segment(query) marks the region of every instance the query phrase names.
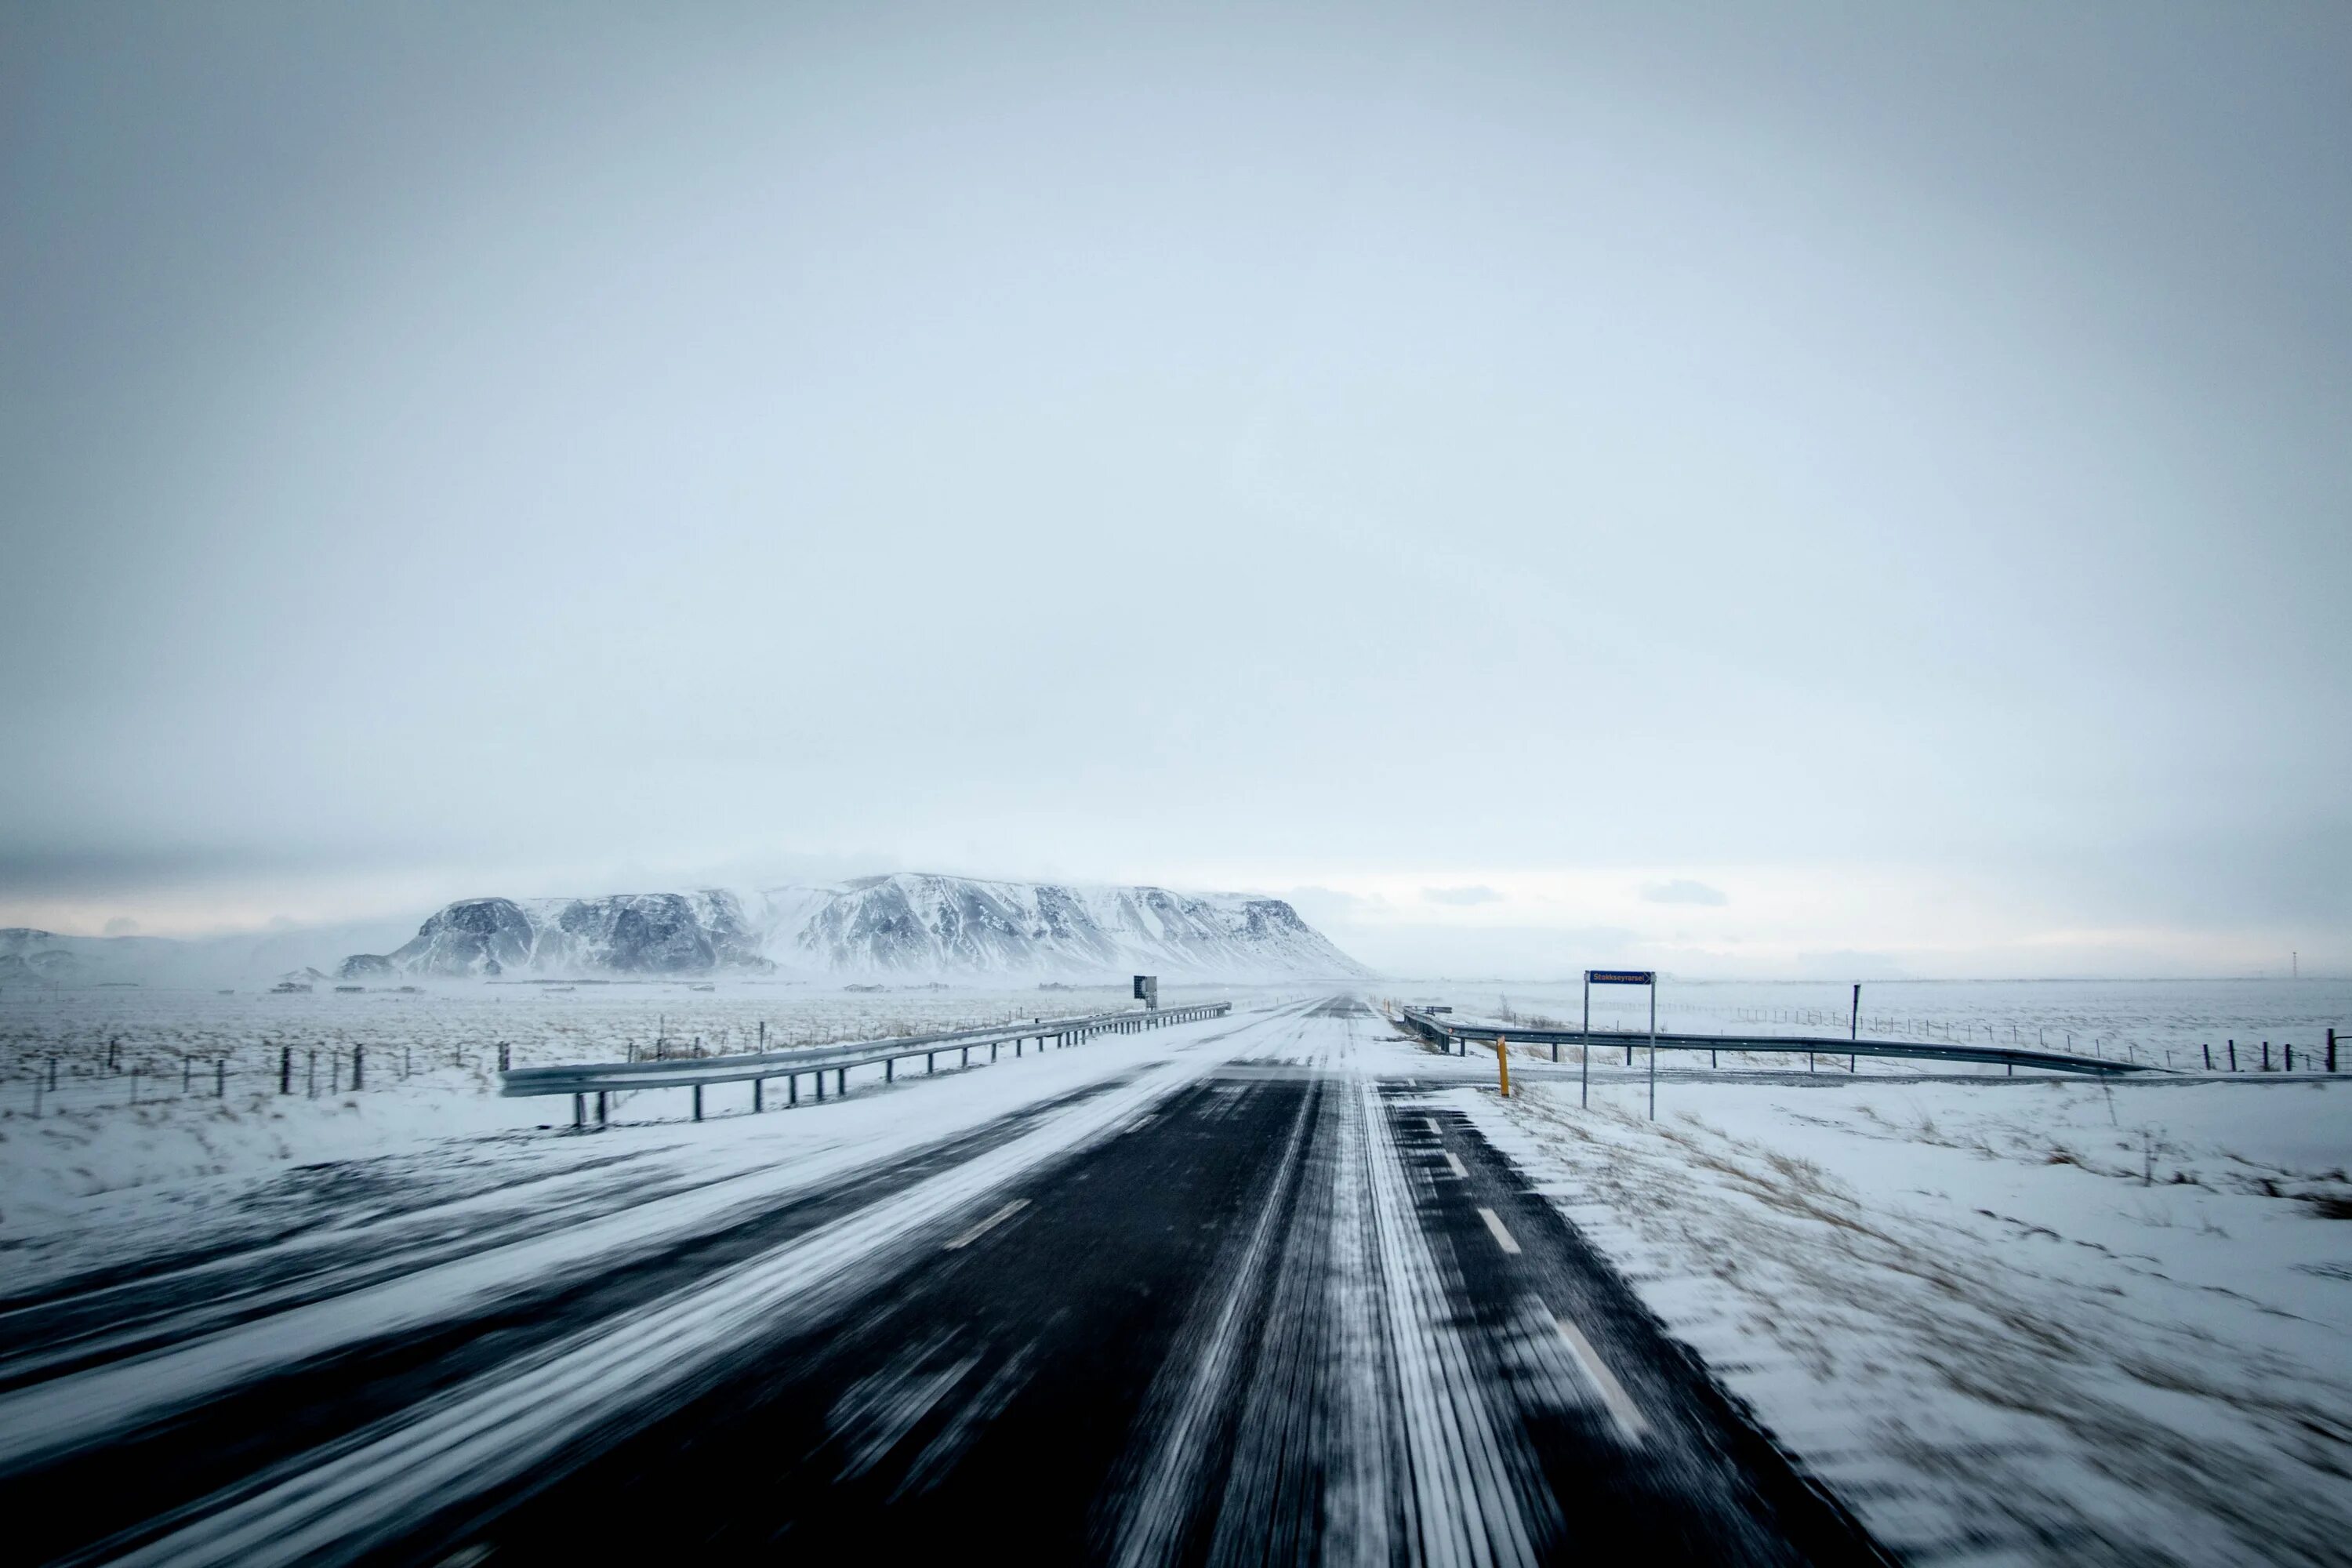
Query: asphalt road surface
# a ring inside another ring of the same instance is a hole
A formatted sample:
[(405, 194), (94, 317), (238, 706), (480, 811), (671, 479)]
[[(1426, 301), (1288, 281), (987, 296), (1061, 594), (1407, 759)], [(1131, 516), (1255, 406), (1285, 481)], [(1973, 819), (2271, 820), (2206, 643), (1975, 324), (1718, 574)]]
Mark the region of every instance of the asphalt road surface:
[[(162, 1260), (0, 1305), (0, 1506), (16, 1561), (244, 1563), (931, 1558), (1013, 1551), (1036, 1563), (1799, 1563), (1882, 1560), (1850, 1515), (1801, 1476), (1563, 1219), (1462, 1120), (1427, 1097), (1428, 1059), (1358, 1002), (1343, 999), (1147, 1035), (1132, 1058), (1100, 1042), (1099, 1074), (1074, 1089), (1059, 1079), (1017, 1111), (807, 1181), (732, 1165), (704, 1181), (635, 1182), (582, 1163), (542, 1193), (466, 1214), (394, 1210), (380, 1228), (315, 1247)], [(950, 1081), (899, 1085), (905, 1104), (958, 1091)]]

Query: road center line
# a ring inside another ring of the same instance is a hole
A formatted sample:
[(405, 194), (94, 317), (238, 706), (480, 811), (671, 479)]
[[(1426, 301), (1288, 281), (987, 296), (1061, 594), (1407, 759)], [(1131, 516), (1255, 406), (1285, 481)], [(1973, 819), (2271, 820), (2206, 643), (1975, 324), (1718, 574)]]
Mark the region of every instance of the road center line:
[(1450, 1151), (1444, 1151), (1444, 1157), (1453, 1174), (1457, 1177), (1466, 1178), (1466, 1170), (1456, 1155)]
[(1500, 1247), (1507, 1254), (1518, 1255), (1523, 1250), (1493, 1208), (1481, 1206), (1477, 1210)]
[(954, 1250), (963, 1248), (1027, 1205), (1028, 1199), (1017, 1199), (1010, 1202), (995, 1212), (945, 1244), (945, 1250)]
[(1583, 1334), (1575, 1325), (1556, 1314), (1552, 1317), (1559, 1336), (1597, 1391), (1618, 1429), (1629, 1443), (1640, 1444), (1649, 1430), (1649, 1425), (1611, 1372), (1605, 1367)]

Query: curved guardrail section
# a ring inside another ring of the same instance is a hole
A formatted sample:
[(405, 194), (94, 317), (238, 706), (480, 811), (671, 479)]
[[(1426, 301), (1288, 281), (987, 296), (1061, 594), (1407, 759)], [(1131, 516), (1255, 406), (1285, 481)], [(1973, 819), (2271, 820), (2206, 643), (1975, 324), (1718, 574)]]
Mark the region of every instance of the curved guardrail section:
[(897, 1063), (919, 1057), (935, 1072), (939, 1056), (956, 1051), (966, 1067), (973, 1050), (986, 1047), (993, 1062), (1004, 1043), (1014, 1044), (1017, 1057), (1033, 1039), (1040, 1049), (1067, 1047), (1107, 1034), (1132, 1033), (1229, 1015), (1233, 1003), (1220, 1003), (1023, 1022), (936, 1034), (731, 1056), (512, 1068), (500, 1073), (502, 1097), (572, 1096), (574, 1127), (584, 1127), (588, 1119), (587, 1096), (595, 1095), (597, 1123), (606, 1121), (607, 1095), (619, 1090), (684, 1088), (694, 1090), (694, 1120), (702, 1120), (701, 1089), (715, 1083), (753, 1083), (753, 1110), (763, 1109), (762, 1087), (772, 1079), (786, 1080), (788, 1104), (799, 1104), (801, 1077), (814, 1078), (816, 1100), (824, 1100), (826, 1074), (835, 1075), (835, 1094), (846, 1094), (846, 1075), (851, 1068), (881, 1065), (886, 1081), (894, 1080)]
[(1464, 1054), (1469, 1042), (1492, 1045), (1496, 1040), (1553, 1046), (1555, 1060), (1560, 1045), (1599, 1046), (1614, 1050), (1656, 1046), (1659, 1049), (1799, 1052), (2000, 1065), (2095, 1075), (2163, 1073), (2161, 1068), (2037, 1049), (1926, 1042), (1786, 1036), (1757, 1037), (1610, 1032), (1533, 1028), (1475, 1023), (1456, 1023), (1409, 1007), (1401, 1010), (1404, 1022), (1425, 1039), (1456, 1054)]

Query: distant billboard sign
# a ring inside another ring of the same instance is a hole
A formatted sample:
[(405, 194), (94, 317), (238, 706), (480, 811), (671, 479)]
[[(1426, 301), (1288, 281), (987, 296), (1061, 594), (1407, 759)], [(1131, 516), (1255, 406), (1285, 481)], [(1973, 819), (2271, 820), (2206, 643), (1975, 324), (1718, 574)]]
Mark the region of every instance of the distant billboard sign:
[(1592, 984), (1653, 985), (1655, 982), (1655, 972), (1625, 970), (1593, 970), (1585, 972), (1586, 983)]
[(1149, 1001), (1156, 1000), (1157, 989), (1157, 976), (1138, 974), (1133, 977), (1133, 999)]

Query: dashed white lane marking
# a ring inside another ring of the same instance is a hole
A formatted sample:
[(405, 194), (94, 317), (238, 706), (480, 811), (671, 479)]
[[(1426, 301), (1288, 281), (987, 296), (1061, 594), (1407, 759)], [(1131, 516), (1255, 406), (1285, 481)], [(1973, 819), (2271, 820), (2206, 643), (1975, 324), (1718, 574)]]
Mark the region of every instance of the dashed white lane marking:
[(1444, 1155), (1454, 1176), (1466, 1178), (1466, 1170), (1456, 1155), (1450, 1151), (1445, 1151)]
[(1523, 1250), (1493, 1208), (1481, 1206), (1477, 1210), (1500, 1247), (1507, 1254), (1518, 1254)]
[(1645, 1419), (1576, 1326), (1555, 1314), (1553, 1321), (1559, 1335), (1601, 1399), (1622, 1436), (1631, 1444), (1640, 1444), (1650, 1429)]
[(995, 1226), (1012, 1216), (1028, 1205), (1028, 1200), (1016, 1198), (945, 1244), (945, 1250), (961, 1249), (979, 1238)]
[(1442, 1130), (1433, 1117), (1424, 1117), (1424, 1121), (1430, 1133), (1434, 1136), (1442, 1136)]

